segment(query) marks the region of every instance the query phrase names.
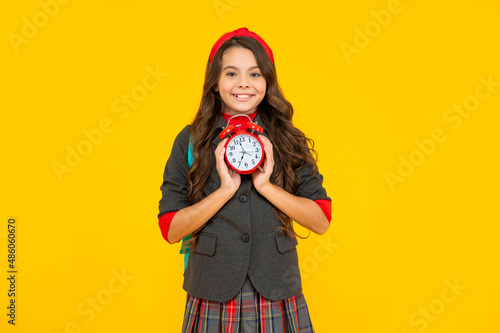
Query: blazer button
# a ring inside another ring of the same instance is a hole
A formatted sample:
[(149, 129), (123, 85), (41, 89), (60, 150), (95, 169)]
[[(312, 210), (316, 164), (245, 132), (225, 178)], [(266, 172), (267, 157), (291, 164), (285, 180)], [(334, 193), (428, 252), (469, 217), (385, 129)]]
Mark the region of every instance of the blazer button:
[(243, 194), (239, 196), (239, 198), (240, 202), (244, 203), (248, 201), (248, 197), (245, 195)]
[(251, 237), (247, 234), (243, 234), (241, 238), (242, 242), (247, 243), (249, 242), (250, 238)]

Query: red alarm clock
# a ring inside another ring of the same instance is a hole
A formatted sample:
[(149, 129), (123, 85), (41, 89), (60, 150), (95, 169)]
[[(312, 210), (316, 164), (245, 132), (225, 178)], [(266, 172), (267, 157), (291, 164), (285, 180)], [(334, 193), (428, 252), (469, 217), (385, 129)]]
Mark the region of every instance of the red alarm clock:
[[(225, 145), (225, 159), (230, 169), (239, 174), (250, 174), (258, 169), (263, 172), (261, 165), (264, 159), (264, 151), (262, 142), (254, 132), (263, 133), (263, 129), (255, 123), (246, 115), (236, 115), (228, 119), (227, 125), (220, 134), (219, 137), (221, 140), (225, 137), (229, 135), (229, 138)], [(230, 125), (231, 118), (246, 116), (250, 121), (246, 123), (247, 129), (241, 129), (241, 125)]]

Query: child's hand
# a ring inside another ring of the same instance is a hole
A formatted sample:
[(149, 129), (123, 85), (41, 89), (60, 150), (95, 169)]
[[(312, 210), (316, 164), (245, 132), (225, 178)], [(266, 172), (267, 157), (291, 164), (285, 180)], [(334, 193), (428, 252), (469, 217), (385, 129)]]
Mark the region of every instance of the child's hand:
[(224, 158), (225, 148), (225, 144), (228, 138), (226, 137), (219, 143), (215, 151), (216, 161), (216, 166), (219, 176), (221, 180), (221, 189), (227, 191), (233, 195), (238, 189), (241, 183), (241, 177), (238, 173), (234, 173), (230, 170), (228, 168)]
[(273, 146), (269, 139), (263, 135), (259, 135), (259, 138), (263, 144), (263, 146), (265, 153), (265, 157), (264, 162), (262, 166), (264, 172), (258, 170), (252, 173), (252, 177), (253, 183), (255, 187), (258, 191), (262, 188), (270, 184), (270, 177), (273, 171), (274, 165), (273, 150)]

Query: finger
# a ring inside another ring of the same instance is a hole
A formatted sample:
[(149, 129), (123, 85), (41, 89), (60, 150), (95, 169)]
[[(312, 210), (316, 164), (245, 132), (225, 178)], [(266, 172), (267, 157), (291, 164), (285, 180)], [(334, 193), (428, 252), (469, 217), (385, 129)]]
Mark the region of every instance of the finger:
[(264, 146), (264, 150), (266, 154), (266, 159), (268, 159), (274, 162), (273, 153), (273, 146), (269, 139), (266, 137), (262, 135), (261, 136), (261, 141), (263, 142)]
[(225, 139), (221, 140), (217, 146), (216, 151), (219, 150), (224, 147), (225, 143), (227, 140), (227, 138), (223, 138)]
[(272, 145), (269, 139), (265, 136), (261, 134), (259, 134), (259, 139), (264, 142), (264, 141), (271, 145)]
[(264, 172), (269, 174), (269, 176), (272, 172), (274, 167), (274, 165), (273, 146), (268, 138), (264, 136), (261, 136), (263, 147), (265, 154), (265, 159), (263, 165)]
[(223, 154), (225, 150), (225, 146), (224, 148), (225, 143), (227, 140), (227, 138), (224, 138), (218, 145), (215, 152), (216, 157), (220, 158)]
[(262, 135), (259, 135), (259, 140), (260, 138), (263, 144), (264, 144), (264, 148), (272, 152), (273, 145), (272, 144), (268, 138)]
[(224, 145), (225, 143), (225, 139), (221, 141), (217, 147), (215, 153), (217, 170), (225, 172), (227, 168), (227, 167), (224, 161), (224, 157), (225, 149)]

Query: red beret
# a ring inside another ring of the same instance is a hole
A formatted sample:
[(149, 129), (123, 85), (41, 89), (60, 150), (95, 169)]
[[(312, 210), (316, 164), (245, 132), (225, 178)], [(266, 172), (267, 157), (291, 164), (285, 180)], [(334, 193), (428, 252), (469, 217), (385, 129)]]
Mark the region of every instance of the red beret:
[(209, 63), (211, 63), (213, 57), (222, 44), (227, 40), (233, 37), (238, 36), (246, 36), (251, 37), (255, 39), (260, 42), (265, 49), (270, 58), (274, 63), (272, 50), (260, 36), (244, 27), (225, 34), (221, 36), (213, 46), (210, 55), (209, 59)]

